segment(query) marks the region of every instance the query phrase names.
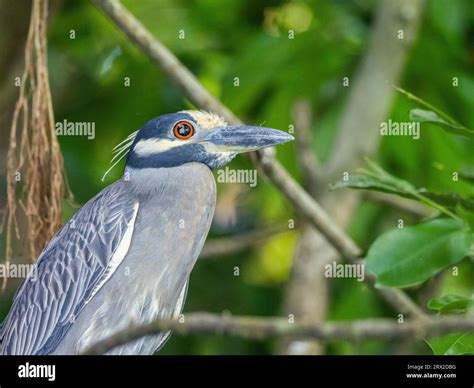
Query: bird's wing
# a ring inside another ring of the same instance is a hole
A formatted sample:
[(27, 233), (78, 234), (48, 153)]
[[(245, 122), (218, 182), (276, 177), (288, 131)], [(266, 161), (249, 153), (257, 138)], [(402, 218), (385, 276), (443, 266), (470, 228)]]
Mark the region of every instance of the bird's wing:
[(89, 300), (93, 297), (114, 272), (128, 251), (138, 210), (138, 204), (124, 190), (125, 181), (118, 181), (102, 191), (75, 214), (73, 218), (54, 236), (45, 248), (38, 259), (31, 276), (26, 279), (18, 290), (9, 313), (2, 325), (0, 335), (0, 354), (48, 354), (56, 347)]
[[(181, 291), (175, 308), (173, 312), (173, 318), (175, 319), (179, 318), (179, 317), (183, 310), (187, 294), (188, 289), (189, 279), (187, 279)], [(172, 333), (173, 332), (169, 331), (163, 334), (162, 333), (162, 337), (157, 347), (154, 351), (154, 353), (156, 353), (160, 351), (169, 339)]]

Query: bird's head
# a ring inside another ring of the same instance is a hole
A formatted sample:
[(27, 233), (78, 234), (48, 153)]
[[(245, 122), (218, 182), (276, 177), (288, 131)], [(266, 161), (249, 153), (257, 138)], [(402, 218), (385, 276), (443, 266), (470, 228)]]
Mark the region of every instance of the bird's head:
[(138, 131), (132, 134), (113, 150), (116, 154), (113, 160), (118, 161), (127, 155), (126, 167), (137, 168), (145, 168), (150, 167), (159, 168), (173, 167), (193, 162), (205, 164), (211, 169), (216, 169), (230, 162), (238, 153), (249, 152), (287, 142), (294, 139), (291, 135), (278, 130), (257, 126), (230, 126), (220, 117), (212, 113), (200, 111), (183, 111), (176, 113), (162, 115), (149, 121)]

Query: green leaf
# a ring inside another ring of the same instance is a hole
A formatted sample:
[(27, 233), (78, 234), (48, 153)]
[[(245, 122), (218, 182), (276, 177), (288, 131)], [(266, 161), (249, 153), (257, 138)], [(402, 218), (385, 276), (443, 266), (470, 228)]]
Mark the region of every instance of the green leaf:
[(446, 207), (452, 210), (457, 210), (460, 208), (473, 212), (474, 210), (474, 198), (464, 196), (458, 193), (451, 192), (443, 193), (438, 193), (429, 191), (425, 189), (417, 189), (417, 192), (422, 195), (441, 205)]
[(462, 125), (446, 113), (445, 112), (413, 94), (399, 87), (394, 88), (410, 99), (415, 101), (422, 106), (429, 110), (416, 109), (410, 110), (410, 119), (413, 121), (434, 123), (438, 125), (449, 132), (459, 135), (474, 139), (474, 131)]
[(377, 277), (377, 285), (389, 287), (404, 287), (422, 282), (433, 276), (444, 268), (457, 262), (470, 254), (470, 248), (474, 241), (473, 233), (460, 221), (452, 219), (436, 219), (429, 222), (401, 229), (396, 229), (388, 232), (379, 237), (372, 245), (369, 250), (365, 262), (366, 271), (374, 273)]
[(438, 298), (434, 298), (429, 301), (427, 305), (429, 309), (437, 311), (441, 314), (458, 314), (463, 313), (473, 304), (473, 300), (462, 296), (454, 295), (448, 295)]
[(423, 188), (406, 190), (407, 189), (401, 190), (399, 185), (397, 188), (390, 184), (382, 182), (373, 177), (355, 174), (357, 175), (351, 175), (348, 180), (341, 180), (331, 185), (331, 189), (337, 189), (348, 188), (381, 192), (396, 195), (405, 198), (425, 203), (420, 197), (421, 196), (427, 198), (437, 204), (451, 210), (456, 211), (461, 208), (474, 213), (474, 198), (464, 196), (458, 193), (451, 192), (443, 193), (432, 192)]
[(348, 188), (371, 190), (397, 195), (402, 197), (419, 201), (442, 212), (451, 217), (459, 220), (458, 215), (453, 212), (461, 208), (474, 212), (474, 199), (464, 197), (456, 193), (439, 194), (430, 192), (425, 189), (417, 189), (411, 183), (391, 175), (375, 162), (367, 160), (368, 168), (359, 170), (361, 174), (350, 175), (345, 179), (341, 180), (330, 186), (330, 189)]
[(410, 120), (415, 122), (436, 124), (440, 126), (447, 131), (454, 134), (464, 136), (469, 138), (474, 139), (474, 131), (471, 130), (455, 122), (451, 122), (444, 119), (434, 112), (429, 110), (425, 110), (417, 108), (410, 110)]
[(379, 165), (370, 159), (367, 159), (367, 168), (362, 168), (358, 170), (359, 174), (351, 174), (345, 179), (341, 180), (330, 186), (331, 189), (335, 189), (349, 187), (359, 189), (366, 189), (380, 191), (409, 197), (417, 195), (415, 187), (408, 182), (390, 174)]
[(413, 196), (406, 190), (401, 191), (400, 189), (387, 182), (383, 182), (371, 176), (361, 175), (356, 174), (348, 176), (350, 177), (346, 180), (341, 180), (331, 185), (331, 189), (349, 188), (376, 191), (402, 196), (406, 198), (412, 198)]
[(440, 337), (431, 338), (426, 341), (432, 350), (435, 355), (455, 355), (474, 354), (474, 333), (470, 332), (466, 332), (462, 333), (452, 333), (448, 335)]

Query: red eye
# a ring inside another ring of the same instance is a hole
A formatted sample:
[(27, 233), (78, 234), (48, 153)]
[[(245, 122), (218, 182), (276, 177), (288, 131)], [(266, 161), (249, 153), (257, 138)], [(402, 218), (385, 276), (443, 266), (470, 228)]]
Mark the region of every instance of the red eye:
[(194, 128), (192, 124), (186, 121), (181, 121), (177, 123), (174, 125), (173, 130), (174, 136), (180, 139), (185, 140), (190, 138), (194, 135), (195, 131)]

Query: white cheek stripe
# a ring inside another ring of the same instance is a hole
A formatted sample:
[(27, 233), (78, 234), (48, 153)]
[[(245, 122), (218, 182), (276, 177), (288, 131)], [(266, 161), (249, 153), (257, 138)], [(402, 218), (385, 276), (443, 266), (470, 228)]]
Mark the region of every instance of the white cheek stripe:
[(144, 139), (146, 140), (141, 140), (135, 145), (134, 150), (138, 155), (143, 156), (164, 152), (172, 149), (186, 144), (186, 141), (172, 140), (162, 139), (156, 140), (158, 139)]

